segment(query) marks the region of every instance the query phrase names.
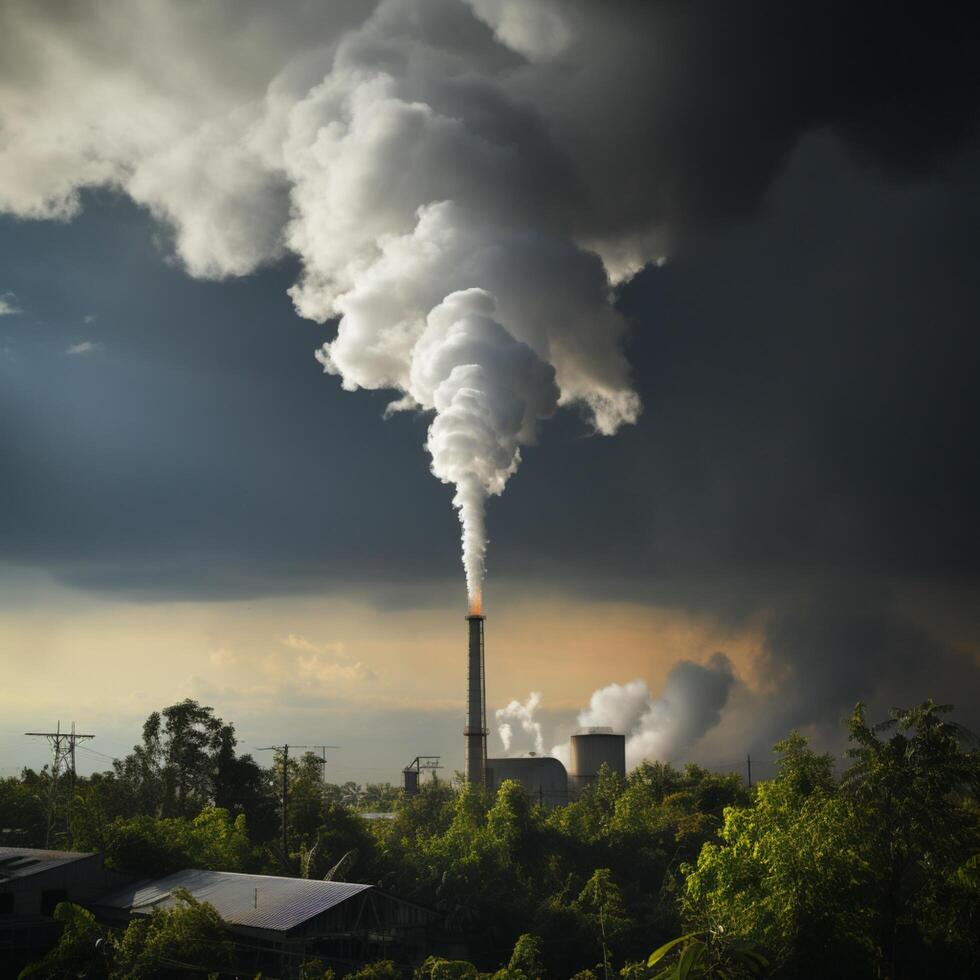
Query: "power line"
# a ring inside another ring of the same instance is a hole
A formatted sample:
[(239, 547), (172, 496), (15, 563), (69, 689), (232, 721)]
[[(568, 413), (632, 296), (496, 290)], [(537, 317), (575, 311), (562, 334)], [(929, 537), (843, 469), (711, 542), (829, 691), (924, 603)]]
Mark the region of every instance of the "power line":
[(77, 745), (78, 748), (86, 752), (100, 757), (113, 762), (119, 761), (117, 757), (106, 754), (83, 745)]

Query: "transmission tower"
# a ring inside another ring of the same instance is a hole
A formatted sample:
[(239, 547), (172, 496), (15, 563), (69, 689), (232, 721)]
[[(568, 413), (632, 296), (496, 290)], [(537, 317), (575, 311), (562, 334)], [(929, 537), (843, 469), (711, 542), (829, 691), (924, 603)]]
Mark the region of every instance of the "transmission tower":
[(319, 749), (321, 756), (321, 782), (326, 784), (326, 770), (327, 762), (325, 753), (327, 749), (338, 749), (342, 747), (334, 745), (315, 745), (309, 747), (312, 749)]
[[(55, 732), (26, 732), (26, 736), (47, 738), (53, 749), (53, 761), (49, 793), (45, 843), (45, 847), (49, 847), (55, 830), (61, 794), (66, 794), (64, 813), (65, 822), (64, 830), (70, 847), (71, 844), (71, 809), (76, 777), (75, 750), (77, 742), (95, 738), (95, 734), (86, 734), (76, 733), (74, 721), (70, 731), (61, 731), (59, 719)], [(63, 773), (67, 778), (67, 789), (63, 788), (66, 780), (61, 778)]]

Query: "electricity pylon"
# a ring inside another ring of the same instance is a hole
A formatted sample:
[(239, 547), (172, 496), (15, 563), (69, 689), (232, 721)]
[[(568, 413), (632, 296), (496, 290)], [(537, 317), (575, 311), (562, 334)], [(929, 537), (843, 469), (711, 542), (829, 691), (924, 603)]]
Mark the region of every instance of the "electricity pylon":
[(76, 774), (75, 755), (76, 744), (80, 741), (95, 738), (95, 734), (83, 734), (75, 732), (75, 723), (72, 722), (71, 731), (61, 732), (59, 719), (55, 732), (29, 732), (24, 735), (35, 737), (43, 737), (49, 740), (53, 748), (53, 764), (51, 772), (45, 842), (45, 847), (49, 847), (55, 826), (59, 799), (64, 782), (61, 778), (63, 769), (67, 779), (67, 799), (64, 811), (65, 817), (65, 831), (69, 846), (71, 845), (71, 807), (74, 791)]

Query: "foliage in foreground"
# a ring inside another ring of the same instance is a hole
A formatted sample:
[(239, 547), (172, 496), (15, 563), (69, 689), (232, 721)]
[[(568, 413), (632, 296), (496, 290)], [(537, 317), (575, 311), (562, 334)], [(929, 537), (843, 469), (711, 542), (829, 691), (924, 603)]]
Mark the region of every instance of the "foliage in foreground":
[(729, 937), (756, 942), (770, 950), (780, 975), (796, 977), (826, 976), (829, 963), (835, 976), (975, 975), (980, 967), (980, 885), (975, 871), (980, 850), (980, 768), (976, 752), (964, 751), (957, 731), (942, 720), (943, 709), (929, 702), (911, 711), (895, 712), (889, 722), (869, 727), (860, 704), (849, 721), (852, 765), (840, 783), (834, 782), (830, 758), (813, 754), (798, 734), (777, 745), (782, 756), (778, 778), (760, 785), (753, 806), (727, 810), (719, 842), (704, 845), (695, 867), (687, 868), (682, 905), (687, 921), (709, 931), (723, 929)]
[(197, 972), (218, 971), (232, 967), (234, 963), (234, 945), (226, 927), (212, 906), (197, 902), (187, 892), (174, 892), (181, 903), (173, 908), (156, 910), (150, 916), (133, 919), (122, 932), (99, 926), (91, 912), (70, 903), (62, 903), (55, 909), (55, 917), (63, 927), (58, 943), (44, 959), (24, 969), (20, 975), (20, 979), (86, 976), (120, 980), (127, 978), (153, 980)]
[[(371, 882), (443, 912), (450, 942), (466, 944), (472, 962), (429, 957), (415, 973), (421, 979), (492, 977), (500, 980), (681, 977), (879, 977), (980, 975), (980, 765), (977, 752), (945, 718), (945, 710), (929, 702), (870, 726), (859, 704), (850, 722), (851, 765), (838, 780), (830, 757), (814, 753), (796, 732), (777, 745), (778, 775), (749, 792), (737, 776), (647, 762), (622, 779), (606, 771), (575, 803), (550, 811), (537, 805), (515, 784), (507, 783), (493, 796), (475, 787), (429, 785), (415, 799), (400, 802), (393, 820), (368, 824), (323, 785), (316, 757), (289, 760), (291, 853), (278, 853), (225, 780), (226, 807), (218, 807), (217, 783), (192, 773), (161, 775), (168, 766), (207, 764), (213, 776), (231, 763), (219, 758), (230, 726), (213, 726), (191, 709), (149, 730), (161, 736), (102, 780), (90, 779), (76, 797), (76, 832), (103, 847), (110, 865), (133, 871), (191, 866), (342, 877)], [(60, 951), (66, 969), (96, 977), (98, 969), (129, 970), (119, 976), (153, 976), (155, 959), (138, 959), (137, 945), (176, 963), (195, 957), (193, 939), (221, 926), (202, 907), (185, 904), (173, 918), (132, 924), (131, 940), (108, 936), (81, 913), (67, 913)], [(19, 782), (10, 813), (30, 816), (37, 777)], [(177, 721), (195, 719), (200, 732), (186, 752), (168, 744), (181, 733)], [(383, 962), (362, 969), (361, 980), (407, 976), (402, 967)], [(152, 786), (127, 782), (139, 759), (151, 761)], [(208, 963), (218, 970), (223, 947), (220, 930), (207, 945)], [(116, 960), (93, 959), (94, 939), (102, 937)], [(151, 800), (155, 812), (132, 812), (132, 800)], [(330, 973), (311, 961), (303, 976), (324, 977)], [(651, 949), (676, 940), (651, 963)], [(9, 819), (0, 791), (0, 821)]]

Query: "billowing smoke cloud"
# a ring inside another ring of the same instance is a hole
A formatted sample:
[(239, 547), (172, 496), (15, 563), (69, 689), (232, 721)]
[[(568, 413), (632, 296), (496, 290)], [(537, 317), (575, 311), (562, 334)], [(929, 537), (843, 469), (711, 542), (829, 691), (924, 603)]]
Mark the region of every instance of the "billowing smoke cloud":
[[(607, 727), (626, 735), (626, 756), (628, 769), (647, 759), (672, 761), (718, 723), (735, 680), (731, 661), (721, 652), (714, 654), (705, 667), (690, 661), (680, 661), (671, 669), (659, 698), (654, 699), (645, 681), (637, 679), (622, 685), (614, 683), (593, 692), (588, 707), (577, 716), (581, 727)], [(568, 763), (569, 747), (566, 743), (553, 747), (552, 754)]]
[[(425, 327), (407, 355), (410, 362), (404, 398), (391, 408), (417, 407), (436, 412), (425, 444), (432, 457), (432, 471), (439, 479), (457, 487), (453, 503), (458, 510), (462, 526), (463, 560), (471, 606), (479, 611), (487, 540), (484, 524), (484, 507), (487, 496), (501, 493), (520, 462), (520, 446), (534, 441), (538, 421), (553, 414), (560, 396), (553, 367), (540, 359), (528, 345), (519, 341), (493, 318), (496, 303), (490, 294), (475, 288), (451, 293), (427, 315)], [(351, 344), (344, 348), (350, 321), (348, 313), (341, 322), (342, 336), (317, 354), (330, 372), (350, 376), (338, 363), (352, 365), (351, 373), (363, 364), (362, 349)]]
[[(858, 700), (865, 702), (870, 719), (884, 720), (892, 709), (912, 707), (927, 698), (954, 706), (954, 719), (975, 732), (980, 716), (975, 703), (963, 693), (976, 689), (980, 662), (968, 643), (960, 647), (938, 632), (911, 620), (909, 596), (884, 596), (879, 588), (863, 588), (852, 581), (847, 589), (837, 583), (801, 600), (781, 599), (780, 610), (767, 619), (755, 671), (767, 681), (761, 690), (736, 681), (725, 706), (721, 720), (697, 746), (700, 759), (735, 769), (749, 752), (754, 772), (766, 779), (773, 771), (772, 745), (795, 728), (804, 732), (814, 747), (843, 759), (847, 746), (846, 722)], [(939, 615), (935, 625), (945, 625)]]
[(531, 692), (526, 701), (522, 703), (515, 699), (510, 701), (504, 708), (497, 709), (495, 713), (498, 724), (498, 732), (506, 752), (510, 752), (513, 738), (513, 723), (518, 724), (525, 733), (533, 737), (535, 754), (544, 755), (544, 743), (541, 723), (535, 719), (535, 713), (541, 702), (541, 692)]
[(193, 5), (12, 0), (0, 10), (0, 209), (23, 217), (68, 219), (79, 210), (83, 189), (102, 185), (126, 193), (172, 229), (174, 250), (192, 276), (242, 275), (291, 252), (302, 268), (291, 294), (301, 316), (338, 325), (317, 356), (345, 387), (396, 391), (391, 408), (433, 412), (427, 443), (436, 477), (455, 486), (470, 599), (478, 605), (484, 572), (486, 499), (501, 492), (542, 421), (560, 405), (578, 405), (597, 432), (611, 434), (641, 411), (622, 350), (624, 323), (614, 307), (614, 287), (701, 226), (753, 210), (799, 135), (814, 126), (833, 129), (864, 155), (895, 170), (921, 170), (974, 131), (978, 98), (975, 16), (968, 5), (952, 5), (930, 18), (873, 3), (859, 11), (839, 0), (805, 10), (764, 0), (603, 4), (576, 0), (393, 0), (271, 5), (254, 0)]

